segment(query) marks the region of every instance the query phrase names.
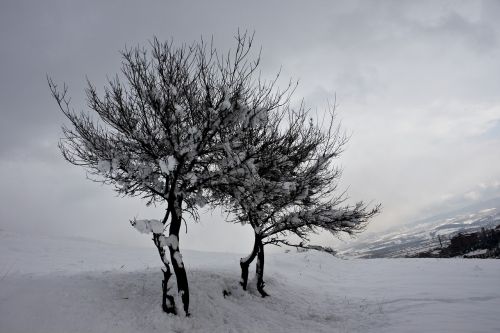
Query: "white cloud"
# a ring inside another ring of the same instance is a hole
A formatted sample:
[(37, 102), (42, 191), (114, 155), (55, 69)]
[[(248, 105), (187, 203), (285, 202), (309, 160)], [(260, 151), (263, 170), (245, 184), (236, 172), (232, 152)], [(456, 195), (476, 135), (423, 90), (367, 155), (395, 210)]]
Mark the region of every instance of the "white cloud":
[(474, 201), (479, 199), (480, 197), (479, 193), (475, 191), (471, 191), (464, 194), (464, 198), (470, 200)]
[[(3, 73), (0, 89), (1, 131), (0, 158), (12, 164), (7, 170), (25, 181), (20, 186), (2, 174), (2, 184), (8, 188), (1, 198), (2, 227), (17, 216), (26, 224), (36, 226), (35, 215), (24, 210), (27, 205), (43, 213), (45, 223), (53, 225), (54, 229), (70, 225), (75, 231), (91, 235), (96, 224), (84, 225), (85, 220), (95, 220), (95, 210), (124, 209), (121, 205), (112, 206), (113, 194), (93, 184), (82, 185), (85, 180), (82, 173), (63, 184), (56, 175), (66, 175), (72, 167), (63, 163), (55, 150), (36, 144), (48, 141), (53, 149), (60, 134), (58, 127), (63, 120), (45, 86), (45, 72), (69, 84), (76, 110), (85, 108), (83, 89), (85, 73), (100, 87), (108, 74), (112, 76), (119, 68), (118, 50), (125, 45), (143, 44), (156, 33), (161, 38), (173, 37), (176, 42), (189, 42), (203, 34), (208, 37), (213, 33), (216, 44), (224, 48), (232, 45), (232, 36), (238, 27), (256, 31), (255, 46), (262, 46), (263, 75), (268, 76), (283, 66), (283, 84), (290, 76), (301, 79), (295, 100), (304, 97), (307, 104), (320, 114), (327, 101), (337, 96), (339, 118), (352, 138), (339, 162), (345, 167), (341, 186), (348, 187), (352, 200), (370, 200), (383, 203), (383, 213), (375, 220), (374, 228), (416, 219), (446, 206), (466, 202), (465, 193), (480, 200), (494, 194), (500, 186), (500, 153), (500, 94), (500, 45), (500, 3), (496, 1), (400, 1), (377, 3), (366, 1), (337, 1), (326, 4), (291, 1), (285, 6), (280, 2), (266, 1), (253, 2), (243, 9), (231, 1), (200, 4), (195, 10), (188, 3), (160, 2), (146, 7), (133, 2), (117, 7), (109, 4), (86, 2), (74, 7), (50, 1), (42, 5), (34, 1), (31, 6), (4, 6), (0, 12), (1, 31), (16, 31), (16, 35), (2, 34), (1, 39), (6, 58), (0, 65)], [(143, 203), (139, 202), (120, 213), (108, 212), (107, 220), (131, 218)], [(211, 246), (195, 229), (189, 231), (194, 243)], [(123, 226), (123, 239), (129, 224), (113, 221), (109, 230)], [(70, 224), (65, 220), (74, 215), (76, 209), (79, 215), (78, 223)], [(29, 163), (19, 161), (14, 155), (30, 156)], [(135, 19), (143, 22), (140, 26), (129, 24)], [(216, 232), (224, 232), (226, 226), (221, 224)], [(61, 213), (49, 219), (54, 209)], [(205, 220), (222, 219), (217, 217), (204, 216)], [(64, 200), (67, 206), (60, 206), (58, 199)], [(53, 20), (54, 9), (60, 20)], [(67, 185), (72, 191), (62, 192)], [(475, 184), (485, 184), (485, 190)]]

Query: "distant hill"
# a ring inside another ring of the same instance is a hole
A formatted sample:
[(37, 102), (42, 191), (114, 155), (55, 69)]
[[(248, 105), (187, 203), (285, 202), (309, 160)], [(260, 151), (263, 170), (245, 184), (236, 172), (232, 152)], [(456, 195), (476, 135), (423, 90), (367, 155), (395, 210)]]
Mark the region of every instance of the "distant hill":
[(476, 232), (481, 230), (481, 228), (493, 228), (500, 224), (500, 198), (495, 198), (446, 213), (437, 215), (382, 232), (373, 234), (355, 243), (351, 246), (342, 250), (338, 253), (345, 255), (363, 258), (389, 258), (410, 256), (441, 246), (447, 246), (451, 238), (459, 233), (472, 232)]

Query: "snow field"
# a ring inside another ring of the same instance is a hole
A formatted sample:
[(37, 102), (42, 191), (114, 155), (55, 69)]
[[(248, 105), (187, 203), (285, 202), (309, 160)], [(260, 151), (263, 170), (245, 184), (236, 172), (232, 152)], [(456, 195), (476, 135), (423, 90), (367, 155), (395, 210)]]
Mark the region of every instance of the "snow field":
[[(345, 260), (317, 252), (269, 254), (266, 263), (266, 289), (272, 297), (261, 299), (250, 280), (250, 289), (247, 293), (239, 287), (239, 260), (242, 255), (235, 254), (183, 251), (191, 290), (191, 317), (166, 315), (161, 310), (161, 263), (154, 248), (130, 248), (80, 240), (37, 237), (0, 232), (0, 332), (247, 332), (500, 332), (500, 262), (496, 260), (381, 259), (365, 260)], [(230, 294), (224, 298), (223, 290)]]

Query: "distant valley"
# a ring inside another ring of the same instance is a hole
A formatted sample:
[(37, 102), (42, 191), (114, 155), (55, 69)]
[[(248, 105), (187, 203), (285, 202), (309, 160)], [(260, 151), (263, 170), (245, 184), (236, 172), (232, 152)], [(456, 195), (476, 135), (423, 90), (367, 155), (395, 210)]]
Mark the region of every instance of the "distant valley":
[(458, 210), (424, 219), (413, 223), (366, 236), (339, 251), (339, 254), (351, 257), (366, 258), (385, 258), (408, 257), (414, 256), (421, 252), (428, 251), (432, 249), (445, 247), (450, 243), (450, 239), (460, 233), (468, 233), (479, 232), (482, 228), (489, 229), (493, 229), (500, 224), (500, 198), (495, 198)]

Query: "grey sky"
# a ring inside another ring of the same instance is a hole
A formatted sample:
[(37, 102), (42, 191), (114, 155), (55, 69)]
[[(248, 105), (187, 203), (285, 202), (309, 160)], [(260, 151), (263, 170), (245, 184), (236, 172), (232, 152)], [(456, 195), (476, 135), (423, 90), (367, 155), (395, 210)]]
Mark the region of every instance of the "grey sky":
[[(500, 61), (500, 2), (496, 1), (276, 1), (52, 1), (3, 0), (0, 7), (0, 228), (14, 230), (85, 236), (115, 242), (148, 244), (149, 240), (128, 226), (128, 219), (135, 217), (155, 218), (161, 215), (161, 208), (145, 208), (141, 200), (116, 198), (111, 189), (87, 181), (83, 171), (64, 162), (56, 147), (64, 119), (49, 95), (45, 74), (69, 85), (74, 109), (85, 109), (84, 89), (86, 76), (100, 88), (109, 77), (120, 71), (119, 51), (126, 45), (144, 45), (155, 35), (162, 39), (173, 38), (176, 43), (191, 43), (202, 35), (208, 38), (213, 35), (216, 43), (222, 50), (231, 47), (236, 29), (256, 31), (256, 47), (262, 46), (263, 74), (272, 75), (282, 67), (282, 77), (300, 79), (296, 100), (303, 99), (319, 116), (336, 94), (339, 120), (352, 137), (345, 153), (339, 160), (344, 169), (341, 188), (349, 187), (351, 199), (383, 202), (383, 213), (374, 220), (368, 231), (378, 230), (472, 202), (500, 195)], [(251, 242), (251, 230), (223, 223), (219, 212), (205, 212), (199, 225), (190, 225), (182, 241), (187, 248), (245, 252)]]

